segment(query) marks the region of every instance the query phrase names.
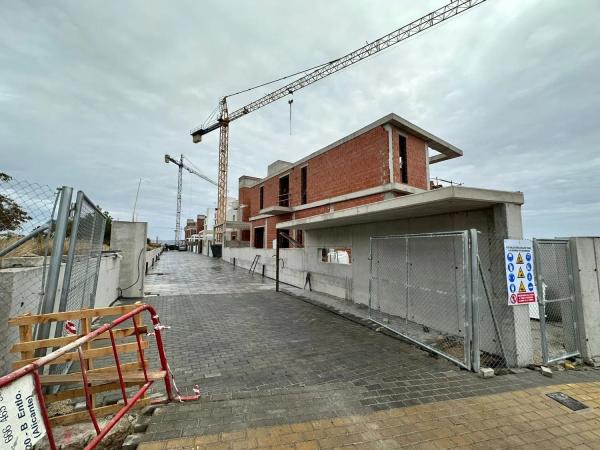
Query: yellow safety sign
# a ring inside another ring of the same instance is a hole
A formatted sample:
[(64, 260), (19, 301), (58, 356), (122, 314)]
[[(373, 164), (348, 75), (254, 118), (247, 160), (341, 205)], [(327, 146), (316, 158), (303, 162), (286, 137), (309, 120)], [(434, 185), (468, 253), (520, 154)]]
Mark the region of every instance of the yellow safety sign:
[(516, 261), (517, 264), (524, 264), (524, 260), (521, 254), (522, 253), (518, 253), (518, 255)]
[(526, 290), (526, 288), (522, 280), (520, 283), (519, 289), (519, 293), (524, 293), (528, 292)]
[(525, 275), (521, 267), (519, 267), (518, 274), (518, 278), (525, 278)]

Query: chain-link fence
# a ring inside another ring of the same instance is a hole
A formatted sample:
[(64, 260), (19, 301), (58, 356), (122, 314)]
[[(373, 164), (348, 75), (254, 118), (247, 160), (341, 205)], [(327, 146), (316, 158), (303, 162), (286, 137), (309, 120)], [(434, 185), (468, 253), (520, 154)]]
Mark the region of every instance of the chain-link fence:
[(14, 178), (0, 172), (0, 342), (4, 343), (0, 352), (0, 371), (7, 372), (11, 364), (16, 358), (8, 352), (10, 348), (9, 344), (18, 340), (18, 330), (8, 326), (8, 318), (27, 313), (36, 313), (40, 311), (46, 281), (48, 256), (50, 255), (53, 237), (53, 216), (56, 204), (58, 191), (48, 186)]
[[(34, 314), (73, 310), (93, 307), (101, 257), (106, 218), (82, 191), (78, 193), (75, 205), (71, 205), (72, 189), (67, 187), (56, 189), (35, 183), (15, 179), (0, 172), (0, 338), (5, 344), (0, 352), (0, 371), (7, 372), (16, 356), (9, 353), (10, 348), (19, 338), (17, 329), (8, 326), (8, 318), (28, 313)], [(35, 329), (32, 339), (42, 339), (63, 334), (62, 324), (42, 324)]]
[(370, 319), (415, 343), (447, 358), (468, 369), (471, 367), (471, 340), (469, 327), (471, 312), (469, 249), (469, 237), (467, 231), (413, 235), (372, 237), (370, 241), (370, 259), (369, 314)]
[(69, 247), (59, 309), (61, 311), (67, 311), (94, 307), (94, 302), (99, 268), (100, 264), (106, 218), (103, 214), (89, 199), (83, 192), (78, 191), (70, 234)]
[(538, 323), (541, 342), (542, 356), (544, 363), (550, 363), (580, 354), (579, 341), (577, 333), (577, 315), (575, 301), (570, 245), (568, 240), (552, 239), (536, 240), (534, 246), (537, 281), (539, 293), (539, 317)]

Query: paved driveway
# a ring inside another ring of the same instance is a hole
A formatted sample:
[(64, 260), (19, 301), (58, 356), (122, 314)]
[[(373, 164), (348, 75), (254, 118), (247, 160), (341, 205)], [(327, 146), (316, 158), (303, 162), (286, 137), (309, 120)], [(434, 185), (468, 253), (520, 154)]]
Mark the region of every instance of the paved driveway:
[(274, 283), (215, 259), (184, 252), (166, 252), (147, 280), (145, 291), (158, 295), (145, 299), (157, 307), (163, 323), (172, 327), (164, 333), (169, 360), (181, 389), (190, 393), (193, 384), (200, 385), (204, 396), (196, 403), (174, 404), (164, 407), (155, 415), (144, 437), (145, 442), (291, 424), (322, 419), (372, 414), (377, 411), (523, 389), (554, 383), (598, 380), (597, 372), (561, 373), (550, 379), (531, 371), (483, 380), (396, 338), (387, 336), (287, 294), (274, 292)]

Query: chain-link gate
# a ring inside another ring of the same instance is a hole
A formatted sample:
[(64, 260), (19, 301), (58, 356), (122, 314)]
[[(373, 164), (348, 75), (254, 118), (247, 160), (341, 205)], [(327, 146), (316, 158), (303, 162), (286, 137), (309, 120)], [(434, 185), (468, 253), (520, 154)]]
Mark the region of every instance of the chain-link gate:
[(539, 309), (539, 331), (543, 363), (547, 364), (568, 358), (580, 355), (580, 348), (577, 327), (577, 312), (575, 302), (571, 255), (569, 241), (558, 239), (534, 239), (534, 256), (536, 272), (536, 279), (539, 295), (538, 301)]
[(467, 369), (471, 370), (471, 316), (472, 312), (471, 291), (471, 269), (469, 249), (469, 231), (396, 236), (370, 237), (370, 248), (369, 319), (397, 333), (414, 343), (446, 358)]
[[(70, 236), (67, 258), (59, 308), (59, 312), (90, 308), (94, 307), (96, 289), (101, 258), (104, 233), (106, 222), (106, 217), (83, 192), (79, 191), (77, 195)], [(65, 332), (62, 328), (57, 327), (56, 332), (57, 337)]]

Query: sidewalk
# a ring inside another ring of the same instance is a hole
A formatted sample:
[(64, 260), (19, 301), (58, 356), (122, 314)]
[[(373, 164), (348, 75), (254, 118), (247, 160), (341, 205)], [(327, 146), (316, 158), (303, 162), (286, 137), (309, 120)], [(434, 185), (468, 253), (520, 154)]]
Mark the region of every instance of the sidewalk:
[[(590, 383), (558, 385), (471, 398), (454, 400), (372, 413), (269, 427), (252, 428), (237, 432), (223, 433), (141, 444), (138, 450), (191, 449), (288, 449), (299, 450), (340, 448), (373, 449), (393, 449), (400, 448), (423, 449), (469, 448), (492, 449), (555, 449), (559, 448), (588, 449), (600, 449), (600, 382)], [(575, 413), (548, 397), (544, 393), (561, 391), (585, 403), (590, 408)]]

